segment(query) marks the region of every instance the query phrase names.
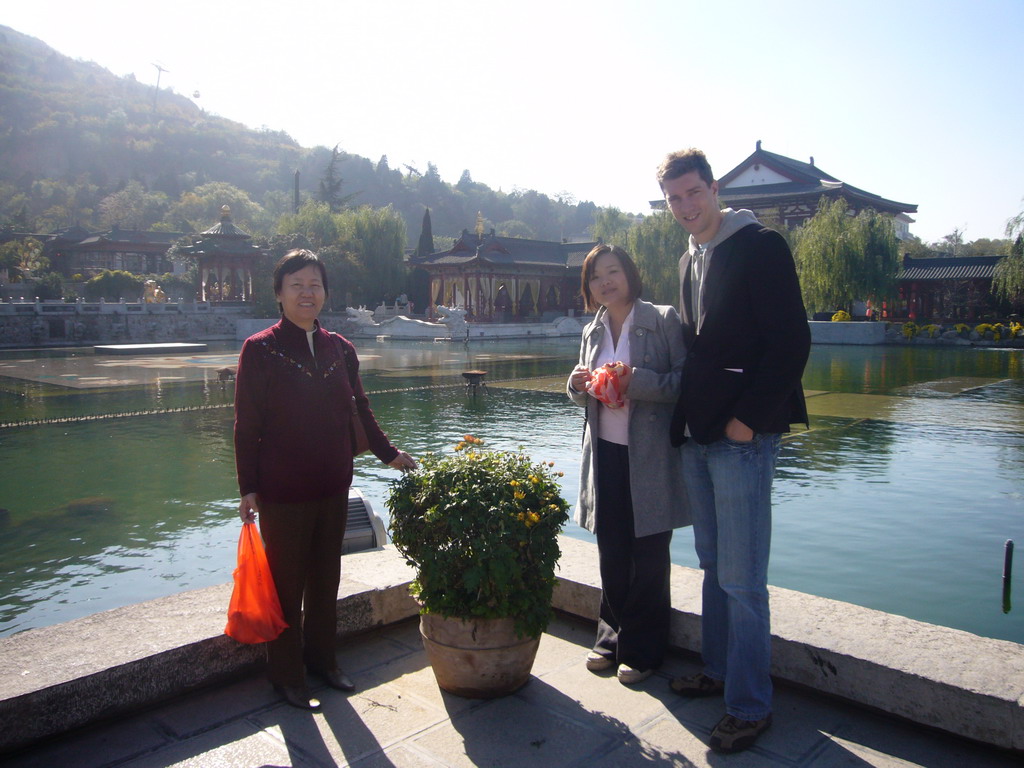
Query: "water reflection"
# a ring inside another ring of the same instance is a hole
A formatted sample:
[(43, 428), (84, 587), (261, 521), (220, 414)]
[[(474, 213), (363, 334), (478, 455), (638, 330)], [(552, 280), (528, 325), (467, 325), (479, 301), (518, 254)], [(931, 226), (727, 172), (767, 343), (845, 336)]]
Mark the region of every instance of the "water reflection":
[[(885, 347), (815, 347), (805, 379), (812, 429), (786, 438), (778, 470), (771, 583), (1003, 638), (1024, 641), (1024, 612), (1001, 613), (1002, 542), (1024, 537), (1024, 355), (1019, 351)], [(238, 529), (231, 437), (231, 386), (216, 381), (215, 365), (238, 352), (226, 347), (201, 356), (123, 367), (117, 378), (152, 376), (144, 386), (82, 385), (98, 372), (94, 356), (0, 355), (0, 422), (193, 407), (204, 410), (0, 429), (0, 484), (0, 589), (0, 635), (62, 621), (120, 605), (230, 580)], [(524, 448), (565, 472), (564, 495), (575, 500), (583, 414), (560, 393), (560, 382), (576, 360), (575, 342), (537, 342), (463, 345), (361, 344), (362, 373), (376, 413), (397, 444), (415, 453), (445, 449), (466, 432), (482, 435), (494, 448)], [(369, 455), (356, 461), (356, 480), (381, 514), (390, 472)], [(488, 393), (467, 397), (460, 374), (467, 368), (488, 370)], [(673, 539), (673, 561), (695, 567), (691, 532), (683, 529)], [(503, 388), (500, 381), (547, 376), (559, 378), (532, 382), (540, 391)], [(60, 385), (41, 383), (34, 366), (65, 374)], [(590, 537), (570, 523), (569, 535)]]

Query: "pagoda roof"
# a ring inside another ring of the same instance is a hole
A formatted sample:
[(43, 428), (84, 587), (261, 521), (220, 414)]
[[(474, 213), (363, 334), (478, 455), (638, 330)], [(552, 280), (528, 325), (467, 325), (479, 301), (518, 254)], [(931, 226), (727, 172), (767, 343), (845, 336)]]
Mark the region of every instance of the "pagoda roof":
[[(870, 207), (890, 213), (913, 213), (917, 211), (917, 205), (890, 200), (847, 183), (817, 167), (812, 158), (809, 163), (786, 157), (763, 149), (759, 140), (753, 153), (719, 179), (719, 200), (731, 204), (746, 203), (763, 206), (798, 198), (843, 197), (861, 207)], [(761, 172), (761, 166), (786, 180), (738, 186), (734, 183), (749, 171)]]
[(936, 281), (960, 279), (993, 279), (996, 266), (1003, 256), (943, 257), (913, 258), (905, 255), (901, 271), (897, 275), (897, 281)]
[(453, 266), (490, 265), (496, 267), (522, 266), (526, 267), (579, 268), (587, 254), (597, 243), (570, 243), (498, 236), (492, 231), (480, 236), (465, 229), (450, 249), (422, 256), (410, 256), (409, 263), (416, 266)]
[[(719, 190), (718, 197), (722, 204), (734, 207), (763, 208), (798, 202), (814, 204), (823, 196), (833, 199), (842, 197), (857, 208), (871, 207), (879, 211), (895, 215), (917, 212), (917, 205), (890, 200), (847, 183), (826, 172), (812, 162), (804, 162), (762, 149), (760, 139), (753, 153), (718, 180)], [(764, 174), (765, 182), (739, 184), (748, 173)], [(665, 209), (664, 199), (651, 202), (652, 208)]]
[(220, 221), (212, 227), (200, 233), (203, 236), (222, 237), (240, 239), (251, 239), (251, 235), (235, 225), (231, 219), (230, 210), (228, 206), (223, 206)]
[(251, 235), (233, 224), (229, 206), (225, 205), (221, 209), (221, 218), (217, 224), (199, 234), (191, 245), (180, 247), (180, 253), (198, 258), (203, 257), (230, 256), (258, 256), (262, 251), (259, 247), (251, 243)]

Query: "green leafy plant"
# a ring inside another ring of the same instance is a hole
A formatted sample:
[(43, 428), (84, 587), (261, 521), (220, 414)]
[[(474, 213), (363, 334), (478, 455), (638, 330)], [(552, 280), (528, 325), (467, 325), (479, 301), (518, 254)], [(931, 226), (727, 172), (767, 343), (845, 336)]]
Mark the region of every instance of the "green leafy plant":
[(919, 333), (919, 328), (916, 323), (910, 321), (902, 324), (901, 332), (905, 338), (912, 339)]
[(451, 456), (428, 454), (420, 459), (420, 468), (392, 481), (386, 502), (391, 514), (389, 533), (397, 549), (418, 572), (410, 591), (422, 604), (422, 612), (457, 618), (514, 618), (518, 634), (527, 637), (539, 635), (552, 617), (551, 599), (555, 581), (554, 570), (560, 554), (557, 535), (568, 518), (568, 504), (561, 495), (553, 462), (534, 463), (525, 453), (481, 450), (482, 440), (467, 434)]

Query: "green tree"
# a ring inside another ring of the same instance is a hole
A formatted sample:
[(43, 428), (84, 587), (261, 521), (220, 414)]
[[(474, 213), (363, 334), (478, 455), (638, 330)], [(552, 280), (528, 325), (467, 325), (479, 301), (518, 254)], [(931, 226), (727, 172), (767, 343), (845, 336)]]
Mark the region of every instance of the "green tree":
[(1005, 233), (1012, 240), (1013, 244), (1008, 256), (1000, 261), (996, 267), (993, 283), (993, 293), (998, 297), (1010, 303), (1018, 313), (1024, 309), (1024, 208), (1023, 210), (1007, 222)]
[(0, 269), (8, 270), (8, 278), (10, 282), (17, 282), (31, 278), (36, 273), (44, 272), (49, 266), (49, 261), (43, 254), (43, 245), (38, 239), (30, 237), (20, 239), (10, 240), (0, 246)]
[(162, 218), (168, 206), (167, 197), (162, 193), (148, 193), (139, 181), (132, 180), (122, 189), (104, 198), (99, 205), (101, 220), (106, 226), (145, 230), (149, 229)]
[(314, 250), (318, 250), (337, 243), (341, 235), (338, 215), (332, 214), (327, 203), (315, 200), (307, 200), (301, 206), (298, 213), (285, 215), (279, 220), (277, 231), (278, 235), (303, 235)]
[(415, 253), (416, 256), (425, 256), (434, 253), (434, 242), (430, 214), (430, 209), (426, 208), (424, 212), (418, 244)]
[(344, 181), (340, 175), (338, 165), (348, 159), (348, 154), (339, 151), (337, 144), (332, 151), (330, 160), (320, 181), (317, 199), (327, 205), (332, 214), (340, 212), (359, 193), (354, 193), (342, 196), (341, 192)]
[(622, 242), (622, 236), (634, 223), (634, 218), (614, 207), (599, 208), (595, 213), (593, 222), (589, 229), (590, 235), (596, 240), (607, 243)]
[(623, 245), (636, 263), (643, 282), (643, 298), (654, 303), (678, 306), (679, 294), (679, 281), (678, 262), (688, 243), (688, 236), (669, 212), (657, 212), (636, 223), (613, 243)]
[(179, 227), (186, 231), (203, 231), (217, 224), (220, 220), (223, 206), (228, 205), (233, 223), (240, 228), (253, 233), (256, 223), (262, 221), (263, 208), (250, 198), (247, 192), (229, 183), (217, 181), (200, 185), (188, 192), (182, 193), (177, 202), (169, 207), (165, 219), (168, 224), (172, 224), (177, 231)]
[(972, 257), (979, 256), (1008, 255), (1009, 254), (1013, 244), (1012, 240), (1004, 239), (980, 238), (965, 244), (963, 250), (963, 255)]
[(872, 300), (875, 304), (892, 296), (895, 290), (895, 278), (900, 266), (898, 243), (890, 219), (869, 208), (854, 216), (849, 215), (847, 202), (841, 198), (831, 202), (823, 198), (815, 215), (802, 227), (793, 233), (795, 260), (805, 304), (810, 312), (850, 309), (855, 300)]
[(361, 207), (355, 210), (347, 210), (338, 215), (342, 237), (339, 244), (345, 252), (352, 254), (354, 262), (359, 265), (361, 276), (360, 284), (351, 286), (354, 303), (372, 306), (383, 300), (391, 300), (404, 290), (405, 280), (404, 252), (407, 236), (405, 221), (390, 205), (383, 208)]
[(87, 281), (84, 286), (83, 291), (86, 298), (92, 301), (103, 300), (113, 302), (119, 301), (123, 298), (130, 301), (137, 301), (142, 295), (144, 278), (122, 270), (105, 270)]
[[(1009, 255), (999, 261), (996, 266), (992, 287), (993, 294), (998, 298), (1008, 302), (1018, 314), (1024, 310), (1024, 231), (1015, 238)], [(1012, 233), (1012, 228), (1008, 227), (1008, 234)]]
[(64, 293), (62, 276), (57, 272), (47, 272), (38, 279), (35, 288), (35, 296), (42, 300), (58, 300), (63, 298)]
[(900, 243), (900, 249), (902, 253), (913, 258), (928, 258), (937, 255), (917, 236), (912, 235), (908, 238)]
[(501, 222), (495, 224), (495, 231), (498, 236), (519, 238), (534, 239), (536, 235), (532, 228), (524, 222), (515, 219)]
[(964, 238), (964, 230), (955, 227), (952, 232), (943, 236), (941, 240), (933, 244), (933, 248), (939, 255), (951, 257), (957, 257), (962, 256), (965, 243)]

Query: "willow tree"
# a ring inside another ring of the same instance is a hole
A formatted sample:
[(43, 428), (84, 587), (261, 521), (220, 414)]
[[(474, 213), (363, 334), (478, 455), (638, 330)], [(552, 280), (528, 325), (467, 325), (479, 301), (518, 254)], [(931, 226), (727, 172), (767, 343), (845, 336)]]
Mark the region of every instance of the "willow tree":
[(626, 231), (622, 243), (637, 264), (644, 286), (643, 297), (652, 303), (678, 305), (679, 293), (678, 261), (688, 243), (688, 236), (669, 212), (657, 212), (636, 223)]
[(1024, 307), (1024, 233), (1017, 235), (1009, 254), (998, 262), (996, 266), (992, 287), (993, 294), (998, 298), (1007, 302), (1019, 313)]
[(358, 284), (350, 287), (355, 303), (373, 306), (382, 301), (393, 301), (396, 296), (404, 291), (406, 272), (403, 259), (407, 236), (405, 221), (400, 214), (389, 205), (383, 208), (362, 206), (355, 210), (349, 209), (336, 215), (340, 232), (339, 245), (352, 256), (360, 268)]
[(591, 236), (596, 240), (608, 243), (619, 242), (624, 233), (629, 230), (634, 223), (633, 217), (614, 207), (599, 208), (595, 213), (590, 230)]
[(900, 266), (898, 244), (891, 220), (869, 208), (854, 216), (850, 215), (847, 203), (841, 198), (831, 202), (823, 198), (814, 217), (793, 234), (795, 260), (805, 304), (809, 312), (850, 309), (855, 300), (871, 300), (876, 304), (893, 296), (896, 289), (895, 278)]
[(332, 214), (328, 204), (317, 200), (306, 200), (295, 214), (285, 214), (278, 222), (277, 235), (302, 235), (307, 239), (311, 247), (316, 250), (336, 244), (340, 238), (339, 215)]

